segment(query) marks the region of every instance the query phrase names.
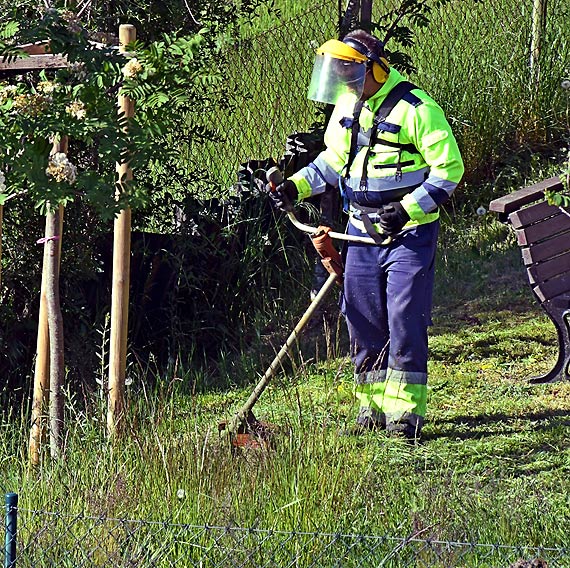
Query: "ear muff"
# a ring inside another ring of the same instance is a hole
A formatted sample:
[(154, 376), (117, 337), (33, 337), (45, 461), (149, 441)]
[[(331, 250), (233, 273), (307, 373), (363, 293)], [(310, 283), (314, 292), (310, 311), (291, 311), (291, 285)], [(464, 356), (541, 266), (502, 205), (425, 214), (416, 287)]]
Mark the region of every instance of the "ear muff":
[[(378, 83), (383, 83), (386, 81), (389, 74), (389, 64), (386, 58), (379, 55), (368, 48), (363, 42), (351, 37), (344, 37), (343, 42), (357, 51), (366, 56), (372, 65), (372, 70), (374, 78)], [(384, 53), (384, 48), (383, 43), (378, 40), (378, 52)]]
[(374, 61), (372, 63), (372, 70), (374, 78), (378, 83), (385, 83), (388, 78), (389, 72), (389, 66), (388, 61), (384, 58), (380, 58), (381, 64)]

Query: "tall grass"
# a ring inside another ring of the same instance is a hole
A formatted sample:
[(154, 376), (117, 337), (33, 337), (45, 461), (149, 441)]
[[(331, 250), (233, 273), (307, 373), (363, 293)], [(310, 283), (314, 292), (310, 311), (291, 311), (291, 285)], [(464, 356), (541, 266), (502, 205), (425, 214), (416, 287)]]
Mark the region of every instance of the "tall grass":
[[(479, 255), (479, 263), (459, 262), (470, 248), (471, 235), (463, 236), (464, 250), (449, 250), (444, 266), (450, 280), (463, 275), (464, 301), (438, 302), (431, 338), (429, 409), (423, 445), (412, 446), (376, 433), (360, 439), (339, 437), (339, 430), (352, 420), (356, 411), (352, 394), (352, 366), (342, 357), (333, 360), (313, 359), (284, 369), (263, 396), (254, 412), (277, 426), (272, 449), (265, 451), (246, 451), (233, 455), (217, 428), (218, 421), (230, 417), (248, 395), (248, 387), (200, 390), (196, 371), (182, 371), (150, 390), (142, 376), (131, 385), (127, 436), (118, 444), (109, 445), (104, 436), (105, 416), (95, 403), (79, 414), (68, 404), (69, 433), (65, 460), (53, 463), (46, 457), (40, 469), (30, 470), (26, 464), (26, 419), (5, 422), (0, 434), (1, 490), (19, 492), (23, 509), (53, 511), (63, 514), (169, 521), (197, 525), (258, 527), (274, 530), (404, 536), (419, 532), (431, 539), (533, 546), (565, 546), (570, 519), (567, 493), (570, 384), (529, 386), (523, 378), (548, 369), (555, 356), (555, 331), (533, 302), (513, 258), (502, 264), (502, 277), (486, 282), (484, 289), (477, 280), (481, 274), (496, 274), (497, 255)], [(501, 248), (507, 259), (513, 249), (505, 242)], [(259, 358), (256, 372), (263, 370), (263, 360)], [(302, 339), (301, 351), (310, 341)]]
[(539, 174), (531, 156), (560, 161), (559, 144), (568, 135), (567, 104), (561, 85), (570, 55), (570, 31), (565, 23), (568, 15), (565, 2), (555, 2), (550, 4), (539, 65), (540, 71), (538, 81), (530, 66), (529, 44), (531, 36), (532, 2), (452, 2), (430, 12), (430, 26), (419, 34), (410, 54), (418, 66), (417, 81), (445, 108), (460, 142), (466, 167), (466, 183), (473, 188), (470, 199), (481, 193), (481, 181), (494, 181), (493, 190), (483, 192), (487, 201)]
[[(419, 534), (428, 539), (534, 546), (566, 546), (570, 521), (568, 496), (570, 404), (570, 384), (530, 386), (524, 378), (550, 369), (556, 356), (555, 328), (533, 301), (512, 235), (488, 215), (476, 216), (471, 206), (461, 206), (462, 218), (446, 217), (441, 240), (431, 350), (428, 414), (423, 443), (414, 447), (376, 433), (357, 439), (338, 436), (341, 429), (352, 421), (356, 411), (352, 390), (352, 369), (344, 348), (328, 349), (341, 338), (327, 334), (335, 325), (331, 319), (300, 340), (300, 353), (284, 366), (255, 408), (256, 415), (277, 425), (273, 446), (269, 450), (232, 453), (216, 426), (239, 408), (293, 319), (286, 297), (267, 307), (275, 322), (273, 328), (256, 328), (258, 342), (238, 360), (228, 354), (219, 357), (217, 375), (226, 379), (214, 381), (212, 369), (190, 368), (179, 362), (156, 382), (153, 367), (135, 368), (130, 387), (126, 437), (112, 446), (106, 439), (104, 407), (95, 395), (82, 406), (68, 396), (66, 458), (56, 463), (45, 456), (39, 469), (29, 469), (26, 457), (28, 426), (26, 413), (4, 417), (0, 430), (0, 490), (19, 492), (21, 509), (82, 515), (295, 531), (403, 536)], [(548, 139), (543, 121), (558, 125), (559, 101), (554, 94), (561, 56), (568, 52), (567, 32), (561, 19), (545, 54), (546, 86), (537, 95), (530, 90), (525, 60), (507, 47), (528, 36), (516, 21), (484, 17), (490, 3), (477, 3), (468, 14), (486, 22), (486, 33), (469, 33), (465, 13), (428, 49), (418, 42), (418, 81), (444, 103), (463, 142), (467, 161), (480, 176), (511, 156), (501, 151), (514, 141), (532, 148)], [(251, 114), (221, 111), (218, 125), (245, 155), (276, 151), (285, 132), (254, 118), (259, 106), (264, 120), (277, 114), (298, 117), (295, 104), (282, 93), (304, 90), (289, 74), (273, 103), (258, 99), (276, 75), (272, 68), (266, 83), (241, 68), (242, 82), (251, 88)], [(85, 530), (69, 546), (99, 546), (102, 564), (116, 545)], [(501, 188), (487, 185), (488, 194), (465, 193), (478, 206)], [(298, 302), (305, 291), (287, 276), (279, 285), (291, 287)], [(245, 130), (245, 117), (253, 117), (243, 138), (231, 137), (237, 122)], [(231, 160), (216, 145), (217, 166), (221, 172)], [(440, 66), (430, 54), (445, 52), (454, 65)], [(509, 187), (528, 174), (514, 169)], [(251, 238), (262, 238), (252, 222)], [(451, 5), (456, 12), (470, 2)], [(501, 50), (492, 41), (502, 36)], [(524, 20), (529, 14), (517, 4)], [(243, 294), (260, 295), (244, 287)]]

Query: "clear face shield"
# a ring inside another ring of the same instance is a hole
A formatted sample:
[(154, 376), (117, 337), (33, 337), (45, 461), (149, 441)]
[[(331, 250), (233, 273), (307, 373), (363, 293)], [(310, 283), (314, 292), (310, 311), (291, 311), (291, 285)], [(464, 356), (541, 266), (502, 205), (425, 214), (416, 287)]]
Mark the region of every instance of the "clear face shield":
[(326, 53), (316, 55), (311, 81), (308, 90), (308, 99), (328, 104), (336, 104), (341, 97), (347, 94), (353, 94), (359, 99), (363, 92), (367, 67), (365, 63), (343, 60)]

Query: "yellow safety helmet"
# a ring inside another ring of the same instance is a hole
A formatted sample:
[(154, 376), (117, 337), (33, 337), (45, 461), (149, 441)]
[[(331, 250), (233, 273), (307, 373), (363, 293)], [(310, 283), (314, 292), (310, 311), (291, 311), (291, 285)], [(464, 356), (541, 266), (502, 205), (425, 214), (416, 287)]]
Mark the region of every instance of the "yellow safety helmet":
[(348, 93), (355, 94), (359, 99), (362, 94), (367, 69), (371, 66), (376, 81), (382, 83), (386, 81), (389, 72), (389, 68), (387, 60), (372, 52), (361, 42), (354, 38), (348, 37), (342, 41), (334, 39), (329, 40), (317, 49), (314, 67), (307, 98), (323, 103), (336, 104), (340, 97)]
[(348, 44), (336, 39), (331, 39), (326, 42), (315, 51), (319, 55), (323, 55), (327, 54), (335, 58), (347, 61), (350, 61), (358, 63), (364, 63), (368, 59), (367, 56)]

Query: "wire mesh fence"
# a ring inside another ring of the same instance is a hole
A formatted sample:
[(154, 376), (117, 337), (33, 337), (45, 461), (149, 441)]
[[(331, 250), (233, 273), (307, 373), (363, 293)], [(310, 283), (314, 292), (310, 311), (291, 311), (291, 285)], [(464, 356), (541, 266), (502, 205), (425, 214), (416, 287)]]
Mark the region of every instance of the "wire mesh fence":
[(237, 181), (236, 176), (240, 164), (252, 160), (263, 160), (271, 157), (278, 161), (284, 152), (286, 138), (292, 132), (309, 130), (313, 124), (319, 122), (320, 110), (305, 97), (312, 69), (314, 49), (331, 37), (336, 37), (339, 17), (337, 2), (327, 2), (318, 4), (299, 16), (263, 34), (243, 41), (226, 50), (222, 64), (227, 74), (227, 82), (230, 95), (223, 108), (217, 108), (214, 116), (206, 114), (198, 118), (201, 126), (211, 131), (212, 139), (205, 144), (201, 139), (199, 149), (190, 145), (186, 159), (200, 171), (208, 172), (207, 179), (211, 187), (205, 187), (206, 192), (213, 187), (228, 188)]
[[(7, 532), (4, 567), (14, 568), (49, 567), (88, 567), (111, 566), (118, 568), (137, 567), (249, 567), (254, 568), (284, 566), (307, 567), (390, 567), (413, 566), (431, 568), (475, 567), (550, 568), (570, 566), (570, 549), (553, 547), (509, 546), (429, 537), (429, 530), (420, 530), (408, 536), (372, 535), (361, 534), (266, 530), (257, 527), (213, 526), (62, 514), (44, 511), (20, 509), (17, 513), (17, 534)], [(11, 515), (17, 511), (14, 506), (6, 509)]]
[[(570, 8), (566, 0), (549, 1), (546, 24), (537, 43), (532, 0), (455, 0), (447, 3), (432, 2), (427, 25), (412, 21), (404, 22), (415, 33), (414, 45), (386, 45), (391, 49), (399, 49), (410, 56), (416, 69), (410, 78), (434, 97), (444, 108), (462, 145), (468, 173), (481, 174), (489, 165), (489, 148), (491, 144), (499, 154), (511, 140), (542, 142), (546, 124), (563, 120), (566, 101), (559, 83), (570, 65), (570, 28), (565, 24), (570, 16)], [(336, 0), (327, 0), (316, 4), (304, 13), (260, 35), (247, 39), (227, 50), (221, 63), (227, 76), (230, 95), (224, 107), (190, 119), (211, 130), (211, 140), (199, 147), (188, 147), (185, 158), (203, 172), (209, 188), (230, 188), (235, 182), (239, 165), (251, 159), (279, 158), (283, 153), (287, 136), (293, 132), (305, 131), (324, 122), (324, 109), (306, 99), (306, 95), (316, 47), (328, 39), (339, 36), (339, 24), (344, 12)], [(401, 3), (395, 0), (373, 3), (372, 21), (381, 24), (387, 21), (392, 10)], [(531, 48), (534, 44), (540, 47), (535, 70), (531, 69)], [(549, 108), (547, 117), (539, 108)], [(539, 83), (532, 82), (535, 76), (541, 78)]]

